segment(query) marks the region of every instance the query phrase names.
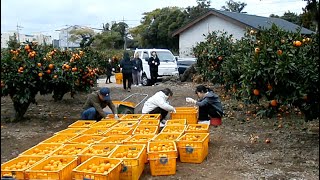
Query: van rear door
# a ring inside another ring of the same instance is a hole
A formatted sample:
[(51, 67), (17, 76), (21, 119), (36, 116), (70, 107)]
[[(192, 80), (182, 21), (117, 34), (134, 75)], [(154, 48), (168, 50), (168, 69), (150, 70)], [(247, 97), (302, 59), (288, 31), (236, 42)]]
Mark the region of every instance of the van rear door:
[(170, 51), (157, 51), (157, 54), (160, 61), (160, 66), (158, 68), (158, 72), (159, 76), (166, 76), (177, 75), (178, 71), (177, 70), (177, 63), (174, 56), (173, 55)]

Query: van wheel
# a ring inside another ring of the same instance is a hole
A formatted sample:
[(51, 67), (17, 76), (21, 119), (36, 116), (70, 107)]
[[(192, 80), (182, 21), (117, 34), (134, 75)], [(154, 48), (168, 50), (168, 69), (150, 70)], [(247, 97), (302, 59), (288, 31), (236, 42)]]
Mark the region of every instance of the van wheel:
[(146, 75), (142, 75), (141, 80), (142, 85), (144, 86), (148, 86), (150, 83), (150, 82), (147, 77)]

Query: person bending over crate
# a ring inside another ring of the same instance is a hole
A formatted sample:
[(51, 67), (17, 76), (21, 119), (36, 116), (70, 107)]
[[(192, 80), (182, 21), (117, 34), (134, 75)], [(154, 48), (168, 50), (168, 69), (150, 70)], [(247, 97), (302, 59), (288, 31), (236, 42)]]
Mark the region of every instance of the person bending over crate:
[(167, 116), (168, 112), (176, 112), (175, 108), (169, 104), (168, 100), (173, 96), (173, 95), (172, 91), (168, 88), (164, 88), (166, 89), (161, 90), (148, 99), (144, 104), (143, 108), (142, 109), (142, 114), (161, 114), (160, 119), (160, 127), (164, 127), (165, 123), (165, 117)]
[(213, 118), (221, 118), (223, 115), (223, 110), (221, 102), (217, 94), (215, 94), (212, 90), (208, 88), (203, 85), (200, 85), (196, 87), (195, 94), (198, 96), (199, 100), (197, 101), (189, 97), (186, 98), (186, 102), (192, 103), (198, 106), (199, 106), (198, 123), (201, 124), (209, 124), (210, 126), (210, 119)]
[(114, 115), (115, 113), (115, 118), (118, 119), (117, 110), (110, 97), (110, 89), (106, 87), (104, 87), (97, 91), (93, 92), (89, 94), (83, 108), (84, 109), (81, 115), (81, 119), (84, 120), (98, 120), (98, 121), (105, 117), (109, 114), (111, 114), (110, 112), (106, 112), (102, 109), (108, 106), (111, 110)]

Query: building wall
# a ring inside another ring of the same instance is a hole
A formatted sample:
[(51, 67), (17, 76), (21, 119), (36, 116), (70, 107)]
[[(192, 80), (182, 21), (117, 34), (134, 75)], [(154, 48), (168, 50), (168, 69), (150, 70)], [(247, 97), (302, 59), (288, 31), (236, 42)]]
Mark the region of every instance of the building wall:
[(60, 30), (59, 37), (59, 47), (63, 49), (70, 48), (75, 48), (80, 47), (80, 41), (75, 42), (71, 42), (70, 40), (71, 34), (70, 36), (70, 31), (74, 29), (75, 28), (80, 28), (77, 26), (70, 26), (70, 27), (63, 29)]
[[(19, 37), (17, 33), (16, 33), (18, 41), (19, 39), (20, 43), (23, 43), (28, 41), (30, 42), (35, 41), (39, 43), (37, 44), (43, 45), (44, 43), (44, 41), (47, 45), (51, 45), (52, 43), (52, 37), (50, 36), (45, 35), (41, 34), (32, 35), (24, 34), (19, 34)], [(1, 48), (7, 48), (8, 46), (8, 44), (7, 44), (10, 39), (10, 37), (14, 35), (14, 32), (8, 32), (6, 33), (1, 33)]]
[(244, 36), (245, 29), (216, 16), (212, 15), (209, 16), (196, 24), (195, 24), (181, 33), (179, 35), (179, 57), (184, 58), (190, 57), (194, 57), (193, 55), (192, 48), (196, 46), (198, 44), (197, 43), (205, 41), (205, 37), (211, 32), (220, 30), (221, 31), (227, 32), (230, 36), (231, 33), (235, 39), (242, 39), (240, 38)]

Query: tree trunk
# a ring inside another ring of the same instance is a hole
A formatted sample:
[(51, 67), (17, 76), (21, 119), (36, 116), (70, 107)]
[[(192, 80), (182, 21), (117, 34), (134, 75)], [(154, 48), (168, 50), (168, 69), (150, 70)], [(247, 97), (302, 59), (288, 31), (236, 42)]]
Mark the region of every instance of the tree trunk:
[(19, 121), (23, 120), (23, 116), (24, 116), (31, 102), (32, 101), (29, 101), (25, 103), (21, 103), (19, 102), (21, 101), (12, 99), (15, 111), (15, 114), (14, 121)]

